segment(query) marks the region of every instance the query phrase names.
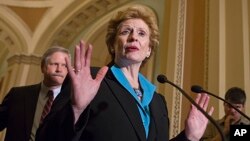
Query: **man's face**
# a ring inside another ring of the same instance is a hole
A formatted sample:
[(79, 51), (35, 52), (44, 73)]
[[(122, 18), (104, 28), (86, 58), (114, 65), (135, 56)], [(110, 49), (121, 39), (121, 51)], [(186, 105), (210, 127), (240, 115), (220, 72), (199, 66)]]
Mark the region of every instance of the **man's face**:
[[(224, 103), (224, 109), (226, 116), (231, 115), (232, 119), (232, 122), (236, 122), (240, 120), (241, 114), (239, 113), (232, 107), (226, 103)], [(239, 110), (243, 112), (244, 112), (244, 105), (242, 104), (231, 104)]]
[(49, 87), (56, 86), (58, 86), (62, 84), (68, 72), (66, 65), (66, 63), (65, 58), (69, 56), (65, 53), (61, 52), (56, 52), (52, 54), (48, 60), (47, 64), (45, 64), (42, 68), (42, 72), (44, 75), (44, 84)]

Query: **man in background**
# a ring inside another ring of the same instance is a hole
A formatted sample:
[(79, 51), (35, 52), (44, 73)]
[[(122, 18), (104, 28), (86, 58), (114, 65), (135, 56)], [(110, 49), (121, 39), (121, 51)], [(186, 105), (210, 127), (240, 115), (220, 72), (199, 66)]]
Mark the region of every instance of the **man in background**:
[[(42, 82), (37, 84), (26, 86), (17, 87), (13, 87), (5, 97), (3, 101), (0, 105), (0, 131), (6, 128), (5, 141), (31, 141), (35, 140), (35, 135), (37, 129), (44, 119), (50, 110), (54, 100), (54, 102), (58, 99), (62, 99), (59, 97), (63, 97), (66, 95), (60, 95), (60, 92), (63, 91), (62, 84), (68, 72), (66, 67), (66, 63), (65, 59), (70, 58), (70, 54), (68, 50), (62, 47), (55, 46), (50, 48), (46, 51), (42, 57), (41, 64), (41, 70), (43, 74), (43, 78)], [(49, 90), (51, 96), (47, 95)]]
[[(230, 133), (229, 135), (230, 128), (230, 125), (249, 125), (250, 123), (250, 121), (246, 119), (238, 112), (232, 107), (226, 103), (224, 103), (224, 110), (225, 114), (224, 117), (216, 121), (221, 128), (225, 136), (226, 141), (230, 141), (229, 140)], [(245, 112), (245, 108), (246, 96), (245, 91), (240, 88), (236, 87), (229, 88), (225, 95), (225, 100), (232, 104), (235, 107), (239, 110), (243, 112)], [(220, 141), (222, 140), (220, 135), (215, 126), (210, 123), (208, 125), (203, 137), (202, 140), (207, 141)]]

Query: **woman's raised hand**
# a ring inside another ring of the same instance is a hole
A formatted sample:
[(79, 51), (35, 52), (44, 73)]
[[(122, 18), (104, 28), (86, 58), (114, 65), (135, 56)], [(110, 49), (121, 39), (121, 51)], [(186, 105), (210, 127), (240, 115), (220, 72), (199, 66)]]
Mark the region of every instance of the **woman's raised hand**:
[(98, 72), (95, 78), (92, 77), (90, 69), (90, 66), (92, 51), (93, 48), (91, 44), (88, 44), (81, 40), (79, 44), (80, 45), (76, 45), (74, 55), (74, 67), (72, 67), (71, 63), (69, 58), (66, 58), (66, 61), (69, 75), (71, 79), (72, 89), (72, 96), (71, 94), (72, 102), (72, 107), (74, 112), (75, 118), (75, 122), (77, 121), (80, 115), (85, 109), (93, 99), (97, 93), (100, 86), (101, 82), (106, 74), (108, 69), (108, 67), (106, 66), (102, 67)]

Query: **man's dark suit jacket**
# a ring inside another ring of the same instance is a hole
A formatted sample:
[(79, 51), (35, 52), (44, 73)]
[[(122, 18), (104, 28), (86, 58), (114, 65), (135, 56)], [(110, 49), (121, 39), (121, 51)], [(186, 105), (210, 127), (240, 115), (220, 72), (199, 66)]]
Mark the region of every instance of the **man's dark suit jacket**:
[[(38, 129), (36, 138), (38, 141), (110, 141), (168, 141), (169, 135), (169, 122), (167, 109), (164, 97), (159, 94), (155, 93), (151, 102), (150, 105), (151, 118), (149, 135), (147, 140), (146, 137), (145, 132), (138, 108), (135, 100), (131, 95), (116, 79), (113, 75), (111, 71), (109, 70), (101, 84), (100, 88), (96, 96), (91, 103), (87, 108), (81, 115), (78, 121), (74, 127), (74, 120), (71, 105), (69, 101), (64, 107), (59, 110), (49, 114), (47, 119), (42, 126)], [(181, 134), (174, 139), (175, 140), (185, 141), (186, 139), (183, 131)]]
[[(37, 103), (39, 94), (41, 87), (41, 83), (33, 85), (28, 86), (16, 87), (12, 88), (6, 96), (0, 106), (0, 129), (1, 131), (6, 128), (7, 130), (6, 129), (5, 141), (29, 141), (30, 136), (34, 118)], [(69, 100), (69, 97), (70, 96), (60, 95), (60, 93), (56, 99), (55, 99), (54, 103), (57, 101), (62, 101)], [(67, 94), (69, 93), (64, 93)]]

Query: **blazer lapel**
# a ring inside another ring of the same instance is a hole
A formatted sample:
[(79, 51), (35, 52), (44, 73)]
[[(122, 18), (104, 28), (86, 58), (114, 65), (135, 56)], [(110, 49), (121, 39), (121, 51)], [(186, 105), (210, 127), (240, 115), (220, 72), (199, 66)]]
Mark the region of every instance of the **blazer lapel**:
[[(53, 102), (50, 113), (53, 113), (55, 110), (55, 112), (60, 110), (67, 104), (70, 99), (70, 93), (71, 95), (70, 88), (70, 84), (69, 86), (68, 82), (67, 83), (63, 82), (65, 83), (62, 86), (61, 91), (54, 101)], [(67, 77), (67, 80), (64, 81), (68, 81), (69, 81)]]
[[(57, 96), (53, 102), (52, 107), (51, 105), (51, 109), (48, 115), (45, 117), (44, 122), (45, 124), (46, 120), (47, 120), (51, 118), (59, 111), (63, 108), (65, 108), (65, 106), (70, 100), (70, 93), (71, 95), (70, 86), (72, 86), (68, 83), (70, 83), (69, 77), (66, 77), (62, 86), (61, 91), (58, 96)], [(44, 124), (40, 125), (43, 126), (43, 125)]]
[[(110, 88), (112, 92), (112, 94), (116, 97), (124, 111), (126, 113), (129, 120), (137, 134), (141, 141), (146, 141), (146, 136), (145, 132), (141, 118), (138, 108), (136, 104), (136, 101), (130, 93), (121, 85), (119, 83), (114, 77), (110, 70), (107, 75), (109, 75), (104, 80)], [(117, 93), (118, 92), (120, 93)]]
[(23, 93), (25, 93), (24, 102), (25, 106), (24, 104), (25, 118), (25, 124), (27, 128), (26, 127), (26, 132), (25, 132), (27, 137), (31, 136), (30, 135), (30, 131), (31, 133), (32, 126), (34, 119), (36, 107), (38, 99), (40, 88), (41, 90), (41, 85), (39, 82), (39, 84), (31, 86), (31, 87), (27, 89), (28, 90)]
[(150, 126), (150, 130), (154, 130), (154, 131), (150, 132), (152, 131), (149, 132), (149, 140), (147, 141), (153, 141), (167, 139), (169, 138), (168, 129), (169, 123), (168, 118), (168, 114), (166, 110), (167, 109), (165, 106), (165, 100), (162, 99), (165, 97), (161, 97), (159, 94), (155, 93), (153, 98), (150, 104), (151, 118), (151, 124), (153, 121), (153, 125)]

